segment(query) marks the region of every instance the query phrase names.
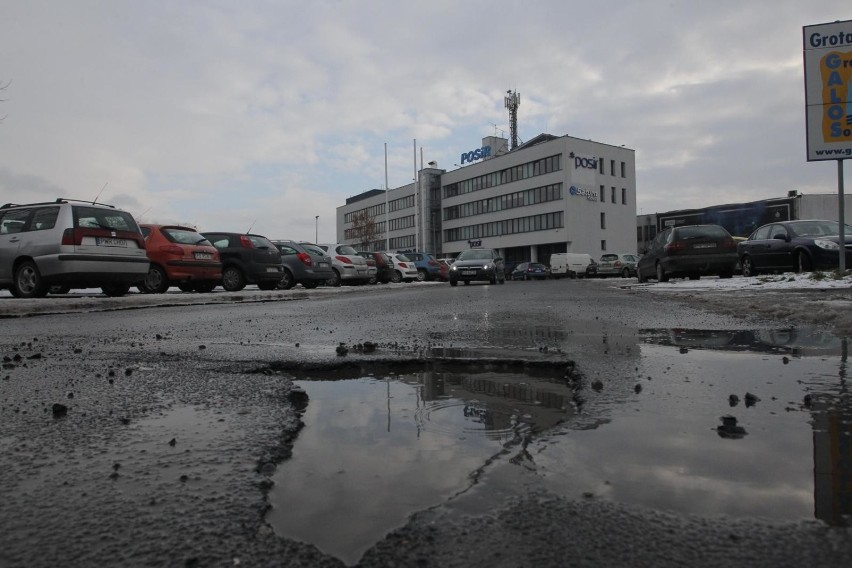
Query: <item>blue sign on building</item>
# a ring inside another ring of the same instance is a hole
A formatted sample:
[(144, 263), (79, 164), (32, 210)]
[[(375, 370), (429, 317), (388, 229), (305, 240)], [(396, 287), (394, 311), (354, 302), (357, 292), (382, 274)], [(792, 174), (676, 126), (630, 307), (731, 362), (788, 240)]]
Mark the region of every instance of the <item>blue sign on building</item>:
[(461, 154), (460, 159), (460, 164), (462, 165), (466, 163), (466, 162), (471, 163), (478, 160), (486, 158), (491, 156), (491, 146), (486, 146), (481, 148), (464, 153)]

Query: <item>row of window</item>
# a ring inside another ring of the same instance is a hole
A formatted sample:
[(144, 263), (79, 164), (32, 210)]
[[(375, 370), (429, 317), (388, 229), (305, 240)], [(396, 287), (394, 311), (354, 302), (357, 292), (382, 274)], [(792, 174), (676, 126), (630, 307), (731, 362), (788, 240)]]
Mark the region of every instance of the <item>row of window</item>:
[[(617, 188), (613, 185), (610, 190), (610, 199), (611, 203), (617, 203)], [(621, 204), (627, 204), (627, 189), (622, 187), (620, 192), (621, 200)], [(604, 185), (600, 185), (600, 189), (599, 194), (601, 202), (606, 202), (606, 193)]]
[[(599, 169), (599, 174), (605, 174), (605, 161), (602, 157), (598, 159)], [(613, 158), (610, 162), (610, 176), (616, 176), (616, 162)], [(627, 177), (626, 172), (626, 163), (622, 161), (620, 164), (620, 177), (625, 178)]]
[[(344, 223), (352, 223), (358, 217), (364, 215), (369, 218), (375, 218), (385, 213), (385, 204), (381, 203), (376, 205), (347, 213), (344, 216)], [(401, 209), (410, 208), (415, 206), (415, 195), (410, 195), (405, 197), (393, 200), (388, 203), (388, 209), (390, 213)]]
[(444, 230), (444, 242), (461, 241), (497, 236), (562, 228), (564, 224), (562, 211), (550, 213), (473, 225)]
[(364, 234), (368, 232), (376, 235), (380, 235), (384, 234), (386, 225), (385, 221), (374, 222), (374, 227), (368, 228), (362, 225), (361, 226), (345, 229), (344, 236), (346, 240), (357, 240), (362, 238)]
[(505, 184), (561, 170), (561, 155), (556, 155), (512, 167), (455, 183), (446, 185), (443, 189), (444, 197), (451, 197)]
[(558, 183), (504, 195), (445, 208), (443, 212), (443, 220), (450, 220), (525, 206), (563, 199), (563, 188), (562, 183)]
[(389, 202), (389, 212), (393, 212), (402, 209), (410, 208), (415, 206), (415, 195), (410, 195), (405, 197), (393, 200)]
[(390, 250), (410, 249), (414, 249), (416, 246), (416, 235), (409, 235), (407, 236), (397, 237), (389, 239), (389, 244)]
[(411, 215), (407, 216), (389, 220), (390, 230), (393, 231), (408, 228), (415, 226), (415, 215)]

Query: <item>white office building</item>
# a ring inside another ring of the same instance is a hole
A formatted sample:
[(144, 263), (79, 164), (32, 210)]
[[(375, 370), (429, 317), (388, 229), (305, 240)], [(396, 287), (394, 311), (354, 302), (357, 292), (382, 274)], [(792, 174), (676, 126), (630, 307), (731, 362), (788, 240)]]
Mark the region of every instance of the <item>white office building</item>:
[(420, 169), (415, 183), (387, 191), (371, 190), (348, 199), (337, 211), (337, 239), (365, 250), (420, 250), (440, 256), (454, 256), (464, 249), (478, 247), (499, 249), (508, 262), (537, 261), (548, 263), (550, 255), (557, 252), (582, 252), (597, 257), (606, 252), (636, 252), (636, 196), (635, 153), (632, 149), (564, 136), (542, 134), (510, 151), (506, 138), (487, 137), (476, 150), (460, 152), (460, 167), (451, 171), (440, 169), (433, 163)]

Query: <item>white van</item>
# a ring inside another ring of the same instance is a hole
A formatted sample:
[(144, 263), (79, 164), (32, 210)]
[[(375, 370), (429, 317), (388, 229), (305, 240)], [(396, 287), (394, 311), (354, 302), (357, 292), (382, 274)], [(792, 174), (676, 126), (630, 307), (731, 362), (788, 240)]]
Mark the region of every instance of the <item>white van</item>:
[(587, 270), (588, 266), (594, 263), (591, 255), (583, 253), (553, 253), (550, 258), (551, 277), (560, 279), (563, 275), (572, 278), (584, 278), (587, 274)]

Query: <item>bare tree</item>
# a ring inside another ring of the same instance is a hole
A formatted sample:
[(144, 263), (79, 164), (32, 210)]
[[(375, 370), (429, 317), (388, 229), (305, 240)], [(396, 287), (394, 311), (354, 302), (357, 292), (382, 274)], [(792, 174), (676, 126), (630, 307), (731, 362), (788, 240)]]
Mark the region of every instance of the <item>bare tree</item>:
[(370, 250), (371, 246), (382, 237), (382, 236), (375, 218), (371, 216), (365, 211), (361, 211), (352, 215), (352, 227), (350, 230), (351, 238), (356, 241), (353, 245), (361, 250)]

